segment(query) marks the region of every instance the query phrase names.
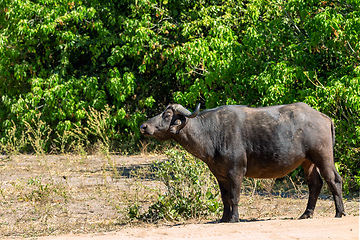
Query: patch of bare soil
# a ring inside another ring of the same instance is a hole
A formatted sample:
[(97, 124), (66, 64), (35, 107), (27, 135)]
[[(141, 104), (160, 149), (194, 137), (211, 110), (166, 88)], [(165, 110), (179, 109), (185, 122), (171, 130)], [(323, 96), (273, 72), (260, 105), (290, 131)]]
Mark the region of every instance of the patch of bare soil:
[(156, 196), (156, 189), (161, 189), (161, 183), (148, 174), (155, 161), (162, 161), (165, 156), (120, 156), (116, 155), (108, 156), (48, 155), (44, 156), (22, 155), (10, 158), (0, 155), (0, 238), (7, 236), (15, 237), (17, 236), (26, 237), (30, 236), (55, 235), (63, 233), (83, 233), (101, 231), (108, 231), (118, 229), (126, 220), (126, 207), (131, 204), (138, 203), (144, 206)]
[(216, 216), (179, 223), (171, 223), (161, 222), (157, 224), (134, 223), (128, 216), (128, 207), (136, 204), (142, 207), (142, 211), (156, 200), (159, 193), (164, 192), (164, 183), (154, 178), (155, 161), (165, 161), (166, 156), (125, 156), (113, 155), (109, 156), (97, 155), (88, 156), (62, 155), (49, 155), (43, 156), (21, 155), (19, 156), (0, 156), (0, 238), (22, 238), (27, 237), (43, 239), (180, 239), (188, 238), (195, 239), (226, 239), (231, 237), (247, 239), (358, 239), (359, 233), (359, 196), (344, 198), (345, 209), (348, 215), (341, 219), (333, 219), (335, 212), (333, 200), (329, 193), (323, 192), (317, 204), (313, 220), (296, 220), (305, 209), (308, 196), (303, 186), (294, 186), (298, 194), (286, 194), (286, 187), (281, 188), (281, 194), (272, 194), (274, 181), (259, 182), (269, 194), (263, 194), (256, 191), (256, 187), (250, 188), (254, 182), (249, 181), (241, 196), (239, 211), (242, 222), (233, 224), (216, 224), (220, 216)]
[(145, 227), (125, 228), (119, 231), (115, 232), (81, 235), (67, 235), (52, 237), (39, 238), (39, 240), (43, 239), (56, 240), (97, 239), (101, 240), (120, 239), (134, 240), (139, 239), (155, 239), (159, 240), (166, 239), (183, 239), (204, 240), (233, 239), (281, 240), (296, 239), (307, 240), (314, 239), (318, 240), (325, 239), (330, 239), (355, 240), (359, 239), (359, 217), (351, 216), (340, 219), (328, 218), (323, 218), (303, 220), (270, 220), (247, 222), (243, 222), (231, 224), (216, 224), (212, 223), (206, 224), (191, 224), (171, 226), (151, 227)]

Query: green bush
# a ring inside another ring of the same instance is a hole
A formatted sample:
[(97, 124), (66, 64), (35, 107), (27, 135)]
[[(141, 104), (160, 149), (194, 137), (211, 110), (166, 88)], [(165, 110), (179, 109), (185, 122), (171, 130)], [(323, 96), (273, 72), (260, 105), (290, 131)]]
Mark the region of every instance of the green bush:
[(169, 160), (159, 163), (158, 167), (155, 173), (157, 179), (164, 183), (166, 188), (165, 192), (160, 194), (156, 202), (151, 205), (145, 213), (140, 214), (138, 205), (133, 205), (129, 207), (128, 217), (132, 218), (137, 218), (144, 221), (156, 221), (162, 219), (173, 221), (176, 220), (187, 220), (185, 219), (204, 217), (210, 215), (219, 215), (221, 210), (220, 197), (216, 180), (206, 165), (206, 164), (183, 151), (174, 150), (170, 150), (166, 152)]
[[(360, 91), (359, 87), (360, 63), (360, 2), (351, 0), (337, 1), (274, 1), (202, 0), (198, 1), (150, 0), (103, 1), (99, 0), (22, 1), (4, 0), (0, 2), (0, 141), (3, 147), (12, 139), (21, 139), (21, 133), (26, 130), (25, 122), (30, 123), (41, 112), (41, 120), (51, 128), (50, 140), (44, 148), (50, 151), (50, 145), (55, 142), (58, 148), (68, 149), (72, 138), (62, 141), (50, 141), (69, 132), (73, 132), (80, 128), (86, 128), (91, 108), (100, 111), (107, 105), (110, 109), (107, 138), (124, 152), (134, 152), (140, 138), (139, 125), (148, 117), (163, 110), (168, 103), (176, 102), (191, 108), (199, 102), (206, 108), (227, 104), (242, 104), (254, 106), (264, 106), (302, 101), (332, 117), (336, 125), (336, 138), (335, 155), (338, 168), (345, 180), (345, 190), (357, 189), (360, 183), (360, 128)], [(86, 140), (92, 145), (103, 136), (89, 132)], [(32, 150), (28, 140), (21, 151)]]

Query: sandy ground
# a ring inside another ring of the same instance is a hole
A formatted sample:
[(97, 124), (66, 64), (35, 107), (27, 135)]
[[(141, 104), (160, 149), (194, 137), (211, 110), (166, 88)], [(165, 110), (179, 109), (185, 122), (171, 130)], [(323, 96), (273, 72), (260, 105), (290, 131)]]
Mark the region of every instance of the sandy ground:
[(141, 239), (185, 239), (204, 240), (235, 239), (279, 240), (298, 239), (304, 240), (313, 239), (319, 240), (324, 239), (340, 239), (344, 240), (351, 239), (359, 239), (359, 216), (349, 216), (341, 219), (329, 218), (322, 218), (306, 220), (269, 220), (249, 222), (242, 222), (230, 224), (207, 223), (203, 224), (191, 224), (170, 226), (125, 228), (120, 231), (104, 233), (77, 235), (72, 234), (52, 237), (42, 237), (37, 239), (42, 240), (48, 239), (51, 240), (84, 240), (97, 239), (101, 240), (118, 239), (126, 239), (130, 240)]
[[(111, 177), (114, 173), (110, 167), (104, 169), (104, 165), (108, 160), (98, 156), (86, 156), (85, 160), (78, 157), (50, 155), (40, 158), (30, 155), (16, 156), (11, 161), (4, 158), (0, 163), (0, 222), (0, 239), (25, 239), (21, 237), (36, 236), (28, 239), (51, 240), (79, 240), (98, 239), (102, 240), (119, 239), (193, 239), (197, 240), (214, 239), (239, 239), (264, 240), (299, 239), (303, 240), (312, 239), (359, 239), (359, 197), (344, 198), (345, 208), (348, 216), (338, 219), (333, 218), (335, 211), (332, 199), (324, 197), (318, 200), (317, 207), (313, 219), (307, 220), (291, 220), (300, 216), (306, 206), (307, 196), (295, 198), (289, 197), (285, 198), (274, 196), (270, 197), (256, 194), (252, 196), (242, 194), (240, 205), (240, 219), (249, 219), (235, 224), (220, 224), (203, 219), (188, 221), (183, 224), (161, 222), (157, 224), (122, 224), (121, 219), (123, 212), (117, 210), (125, 207), (128, 203), (122, 200), (132, 201), (132, 195), (129, 195), (129, 189), (136, 194), (143, 194), (142, 189), (156, 189), (162, 186), (160, 182), (156, 180), (146, 170), (142, 176), (140, 170), (152, 165), (157, 160), (163, 160), (165, 156), (111, 156), (111, 160), (117, 168), (117, 178)], [(39, 187), (46, 188), (41, 191), (49, 194), (49, 196), (41, 201), (26, 201), (26, 196), (32, 196), (40, 191)], [(54, 194), (54, 190), (61, 190), (66, 192), (67, 202), (60, 196)], [(28, 184), (31, 179), (37, 179), (38, 185)], [(146, 192), (143, 198), (148, 199), (150, 195)], [(137, 174), (133, 176), (133, 170), (139, 170)], [(145, 186), (137, 191), (138, 186)]]

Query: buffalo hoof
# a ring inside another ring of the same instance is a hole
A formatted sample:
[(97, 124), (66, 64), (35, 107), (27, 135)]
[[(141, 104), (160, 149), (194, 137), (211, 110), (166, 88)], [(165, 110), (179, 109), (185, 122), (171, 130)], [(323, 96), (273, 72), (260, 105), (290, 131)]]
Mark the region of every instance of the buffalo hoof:
[(219, 221), (219, 223), (226, 223), (230, 222), (230, 219), (228, 218), (221, 218)]
[(233, 219), (229, 220), (225, 220), (227, 221), (221, 219), (220, 218), (219, 223), (236, 223), (240, 221), (238, 220)]
[(336, 213), (335, 218), (341, 218), (342, 216), (346, 216), (346, 213), (344, 212), (340, 212), (342, 213)]
[(223, 218), (219, 220), (219, 223), (234, 223), (239, 222), (239, 218), (237, 217), (233, 217), (229, 218), (227, 217), (228, 218)]
[(298, 219), (311, 219), (313, 217), (313, 213), (311, 212), (306, 211), (303, 215), (302, 213), (302, 216)]

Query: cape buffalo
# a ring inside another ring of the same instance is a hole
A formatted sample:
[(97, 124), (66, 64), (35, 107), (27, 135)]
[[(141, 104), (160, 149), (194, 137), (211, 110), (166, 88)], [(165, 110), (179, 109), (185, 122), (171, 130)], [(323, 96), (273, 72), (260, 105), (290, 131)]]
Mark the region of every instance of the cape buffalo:
[(307, 207), (300, 219), (311, 218), (320, 192), (323, 184), (320, 174), (328, 184), (333, 195), (336, 209), (336, 218), (345, 215), (342, 197), (342, 179), (334, 167), (333, 149), (335, 138), (334, 125), (331, 119), (323, 113), (317, 111), (304, 103), (295, 103), (293, 104), (254, 108), (237, 105), (222, 106), (200, 112), (200, 103), (193, 113), (178, 104), (169, 105), (162, 113), (150, 119), (140, 127), (140, 131), (146, 136), (150, 136), (162, 141), (169, 140), (175, 140), (189, 152), (206, 163), (218, 182), (224, 207), (223, 215), (220, 222), (235, 222), (239, 220), (238, 209), (238, 204), (242, 180), (244, 176), (252, 178), (278, 178), (286, 175), (301, 165), (305, 171), (305, 175), (309, 190), (309, 197)]

